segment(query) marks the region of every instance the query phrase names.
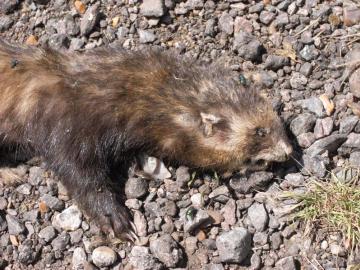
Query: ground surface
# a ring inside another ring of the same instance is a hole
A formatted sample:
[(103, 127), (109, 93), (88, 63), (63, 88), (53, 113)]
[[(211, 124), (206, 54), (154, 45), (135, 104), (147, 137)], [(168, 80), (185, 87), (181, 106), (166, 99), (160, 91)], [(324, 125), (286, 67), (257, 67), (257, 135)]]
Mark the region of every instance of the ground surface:
[(82, 215), (51, 172), (46, 171), (40, 162), (34, 161), (17, 167), (25, 182), (17, 187), (0, 187), (0, 269), (135, 269), (205, 269), (210, 270), (233, 269), (343, 269), (360, 263), (360, 253), (349, 254), (339, 233), (321, 230), (305, 235), (303, 224), (287, 222), (283, 215), (295, 202), (289, 199), (280, 205), (269, 199), (280, 189), (301, 192), (311, 176), (322, 177), (334, 169), (341, 173), (341, 167), (347, 165), (360, 166), (360, 126), (357, 99), (360, 95), (357, 72), (353, 72), (360, 54), (357, 49), (360, 12), (356, 1), (278, 0), (251, 1), (231, 0), (226, 1), (196, 0), (181, 1), (169, 0), (148, 0), (143, 2), (136, 0), (85, 0), (76, 2), (64, 0), (1, 0), (0, 5), (0, 36), (10, 41), (35, 45), (47, 45), (60, 50), (88, 50), (111, 43), (117, 43), (127, 49), (137, 49), (143, 46), (160, 46), (167, 49), (174, 48), (180, 53), (209, 62), (222, 57), (236, 70), (251, 78), (274, 97), (274, 104), (279, 110), (303, 153), (299, 155), (300, 165), (295, 162), (264, 172), (255, 173), (247, 179), (232, 177), (230, 181), (223, 182), (215, 175), (195, 175), (184, 167), (170, 169), (173, 177), (160, 181), (151, 181), (134, 178), (129, 179), (126, 192), (128, 207), (132, 209), (141, 240), (135, 245), (104, 242), (96, 226)]

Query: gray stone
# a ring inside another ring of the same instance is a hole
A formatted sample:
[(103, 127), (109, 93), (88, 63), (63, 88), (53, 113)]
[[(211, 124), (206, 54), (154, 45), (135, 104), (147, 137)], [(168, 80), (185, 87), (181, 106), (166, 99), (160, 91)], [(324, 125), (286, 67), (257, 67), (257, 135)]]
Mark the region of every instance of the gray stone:
[(205, 265), (205, 266), (204, 270), (223, 270), (225, 269), (222, 264), (216, 264), (213, 263), (209, 264)]
[(310, 97), (310, 98), (302, 100), (297, 101), (297, 105), (298, 103), (302, 108), (314, 113), (319, 117), (321, 117), (325, 116), (325, 112), (324, 107), (322, 102), (319, 98), (315, 97)]
[(285, 176), (285, 181), (283, 181), (283, 183), (285, 182), (290, 186), (294, 187), (303, 186), (304, 184), (304, 176), (299, 173), (290, 173)]
[(282, 243), (282, 237), (280, 232), (276, 232), (272, 234), (271, 233), (270, 240), (270, 241), (272, 249), (276, 250), (280, 248), (280, 246)]
[(0, 214), (0, 232), (3, 231), (5, 231), (7, 228), (7, 223), (5, 218)]
[(18, 261), (25, 265), (27, 265), (31, 264), (35, 261), (37, 253), (33, 250), (33, 243), (31, 240), (27, 240), (23, 242), (19, 247)]
[(316, 139), (322, 138), (326, 136), (330, 135), (333, 129), (334, 123), (332, 118), (331, 117), (327, 117), (322, 119), (317, 119), (316, 122), (314, 129), (314, 134)]
[(263, 231), (266, 229), (268, 222), (269, 219), (268, 214), (263, 204), (255, 203), (248, 209), (248, 215), (251, 222), (254, 227), (257, 231)]
[(304, 86), (306, 85), (308, 81), (306, 77), (302, 74), (297, 72), (293, 72), (293, 73), (290, 79), (290, 84), (293, 89), (302, 90), (306, 88)]
[(319, 54), (319, 52), (315, 47), (314, 45), (305, 45), (303, 49), (300, 51), (300, 55), (304, 60), (308, 61), (313, 60), (317, 58)]
[(26, 221), (31, 221), (29, 222), (35, 223), (37, 221), (39, 213), (39, 210), (38, 209), (34, 209), (29, 211), (28, 211), (24, 213), (23, 214), (23, 220)]
[(62, 232), (61, 234), (54, 239), (52, 240), (51, 245), (52, 246), (54, 250), (58, 250), (60, 251), (65, 250), (67, 245), (68, 245), (70, 241), (70, 237), (68, 233), (66, 232)]
[(355, 127), (359, 121), (359, 118), (356, 116), (346, 116), (348, 117), (344, 117), (340, 122), (340, 126), (339, 131), (341, 133), (349, 134)]
[(315, 124), (316, 118), (313, 114), (309, 113), (304, 113), (299, 115), (291, 121), (290, 128), (290, 129), (295, 136), (297, 136), (303, 133), (309, 132), (312, 131), (313, 128)]
[(260, 58), (261, 54), (262, 54), (263, 48), (262, 44), (256, 39), (256, 37), (249, 33), (244, 31), (239, 31), (235, 36), (233, 45), (233, 49), (237, 52), (239, 56), (244, 58), (246, 60), (254, 61)]
[(188, 183), (190, 180), (190, 175), (189, 170), (188, 168), (184, 166), (180, 166), (176, 171), (176, 182), (179, 187), (186, 187)]
[(72, 51), (76, 51), (80, 50), (84, 47), (85, 43), (83, 39), (77, 38), (72, 38), (70, 42), (69, 50), (70, 49)]
[(329, 164), (329, 158), (318, 155), (314, 155), (310, 156), (308, 155), (304, 155), (303, 157), (303, 161), (304, 165), (303, 170), (304, 174), (311, 174), (321, 178), (325, 176), (328, 170), (327, 171), (327, 167)]
[(125, 186), (125, 193), (128, 199), (137, 198), (139, 198), (145, 195), (148, 191), (148, 182), (146, 179), (140, 178), (129, 178), (126, 183)]
[(360, 167), (360, 152), (352, 152), (350, 155), (349, 159), (350, 165), (356, 167)]
[(145, 237), (147, 234), (147, 221), (144, 215), (139, 211), (135, 211), (133, 221), (134, 219), (134, 224), (137, 230), (137, 235), (141, 237)]
[(17, 187), (16, 190), (17, 192), (22, 194), (25, 195), (29, 195), (31, 194), (31, 190), (32, 186), (30, 184), (26, 183), (24, 184), (23, 184)]
[(80, 32), (82, 36), (86, 36), (88, 35), (92, 32), (99, 20), (100, 12), (99, 14), (100, 8), (100, 7), (99, 3), (97, 3), (87, 8), (87, 9), (80, 22)]
[(273, 12), (268, 12), (270, 11), (263, 10), (260, 14), (259, 18), (260, 22), (261, 22), (266, 25), (268, 25), (274, 20), (276, 16)]
[(331, 244), (330, 246), (330, 250), (331, 254), (335, 255), (336, 256), (345, 256), (346, 252), (345, 248), (344, 248), (341, 246), (337, 244)]
[(280, 270), (292, 270), (297, 269), (294, 258), (291, 256), (289, 257), (283, 258), (276, 262), (275, 267), (275, 269)]
[(287, 13), (283, 12), (282, 12), (278, 14), (276, 18), (273, 22), (273, 24), (276, 28), (280, 28), (288, 24), (289, 22), (289, 18)]
[(95, 248), (92, 253), (92, 260), (95, 265), (100, 268), (105, 267), (107, 267), (113, 265), (117, 260), (117, 255), (115, 251), (110, 248), (106, 246), (102, 246)]
[(142, 201), (141, 201), (137, 199), (129, 199), (125, 201), (125, 205), (129, 208), (131, 209), (138, 210), (140, 209), (142, 205)]
[(69, 14), (67, 14), (63, 19), (59, 21), (57, 29), (57, 32), (60, 34), (64, 34), (74, 36), (78, 35), (80, 31), (80, 27), (76, 23), (73, 17)]
[(220, 212), (221, 212), (224, 218), (225, 222), (229, 225), (234, 225), (236, 222), (236, 203), (234, 199), (229, 199), (229, 200), (226, 204), (221, 210)]
[(253, 237), (253, 241), (255, 245), (263, 246), (263, 245), (267, 244), (268, 240), (268, 234), (264, 232), (256, 232)]
[(139, 39), (140, 43), (144, 43), (143, 44), (147, 43), (151, 43), (155, 41), (156, 39), (156, 37), (154, 33), (150, 31), (138, 29)]
[(20, 2), (19, 0), (2, 0), (0, 3), (0, 13), (8, 14), (12, 12), (16, 9)]
[(162, 264), (157, 261), (151, 253), (150, 254), (149, 248), (145, 247), (138, 246), (134, 246), (131, 251), (131, 252), (129, 256), (129, 261), (132, 266), (136, 269), (141, 270), (159, 270), (163, 269), (163, 268)]
[(265, 68), (267, 68), (275, 71), (281, 68), (290, 64), (290, 61), (288, 57), (276, 55), (268, 55), (268, 56), (266, 59), (264, 64)]
[(251, 257), (250, 261), (251, 265), (251, 269), (258, 270), (256, 269), (260, 269), (261, 265), (262, 261), (261, 263), (261, 258), (258, 254), (254, 253)]
[(225, 232), (218, 236), (216, 240), (216, 244), (221, 262), (230, 263), (241, 263), (247, 256), (251, 250), (251, 235), (246, 229), (242, 228), (235, 228), (228, 232)]
[(261, 171), (259, 172), (255, 172), (251, 174), (249, 178), (248, 178), (241, 176), (235, 176), (231, 178), (229, 183), (231, 188), (240, 193), (248, 193), (256, 188), (257, 190), (262, 189), (267, 186), (268, 183), (273, 179), (273, 175), (271, 172)]
[(161, 17), (165, 14), (165, 10), (164, 1), (162, 0), (144, 0), (140, 6), (140, 10), (141, 14), (147, 17)]
[(8, 230), (9, 234), (14, 235), (18, 235), (24, 232), (25, 230), (25, 226), (21, 223), (19, 221), (16, 217), (10, 215), (6, 215), (6, 223), (7, 221)]
[(0, 32), (3, 32), (9, 30), (11, 26), (12, 26), (14, 22), (13, 19), (12, 19), (8, 16), (0, 16)]
[(198, 9), (198, 10), (203, 8), (204, 4), (204, 0), (188, 0), (186, 3), (186, 5), (189, 9), (194, 10), (194, 9)]
[(80, 211), (77, 206), (73, 205), (71, 206), (55, 216), (53, 220), (52, 225), (56, 228), (60, 228), (67, 231), (73, 231), (79, 228), (81, 224), (82, 220), (82, 214)]
[(205, 224), (210, 223), (212, 219), (206, 211), (200, 209), (195, 211), (194, 216), (190, 215), (185, 212), (183, 215), (182, 219), (184, 220), (184, 231), (188, 232), (192, 232), (194, 231), (201, 226)]
[(40, 185), (44, 177), (45, 170), (40, 167), (34, 166), (29, 169), (29, 179), (28, 181), (31, 185), (36, 186)]
[(204, 34), (207, 36), (214, 37), (216, 33), (215, 29), (216, 23), (217, 22), (213, 19), (209, 19), (206, 21)]
[(297, 135), (297, 140), (300, 147), (304, 148), (308, 148), (310, 146), (314, 143), (316, 139), (314, 134), (311, 132), (306, 132), (308, 133), (303, 133), (298, 136)]
[(250, 6), (248, 10), (249, 13), (260, 13), (264, 8), (264, 4), (262, 2), (258, 2), (260, 3), (257, 3), (253, 5)]
[(58, 199), (58, 198), (47, 194), (43, 194), (45, 195), (41, 196), (40, 201), (46, 202), (44, 203), (50, 208), (56, 211), (60, 211), (64, 209), (65, 205), (63, 201)]
[(68, 48), (70, 43), (70, 42), (67, 35), (61, 34), (54, 34), (49, 38), (48, 43), (49, 47), (50, 47), (55, 50), (63, 50)]
[(0, 210), (5, 210), (6, 209), (8, 204), (7, 200), (3, 197), (1, 195), (0, 200)]
[(158, 259), (168, 267), (170, 268), (172, 267), (176, 267), (180, 260), (182, 260), (184, 255), (178, 244), (170, 235), (166, 234), (162, 236), (155, 240), (150, 242), (150, 249), (152, 253)]
[(79, 247), (78, 247), (74, 249), (72, 259), (72, 269), (75, 270), (80, 270), (84, 268), (84, 265), (87, 261), (87, 256), (83, 248)]
[(40, 238), (42, 238), (47, 242), (48, 242), (55, 238), (56, 234), (56, 232), (53, 226), (48, 226), (44, 228), (38, 233), (38, 234)]
[[(360, 91), (359, 87), (360, 83), (360, 69), (357, 69), (353, 72), (352, 72), (349, 78), (349, 84), (350, 90), (353, 94), (355, 97), (360, 98)], [(354, 59), (349, 60), (352, 61), (354, 61)], [(358, 60), (357, 58), (356, 60)]]
[(229, 191), (228, 187), (225, 185), (221, 185), (223, 186), (220, 186), (215, 189), (209, 194), (209, 198), (212, 199), (216, 200), (220, 197), (224, 197), (223, 196), (227, 197), (228, 200)]
[(345, 147), (360, 149), (360, 134), (354, 133), (350, 133), (347, 138), (347, 139), (343, 145)]
[(313, 68), (311, 64), (312, 63), (306, 62), (302, 64), (299, 71), (301, 74), (307, 77), (309, 77), (311, 75)]
[(221, 16), (218, 23), (219, 25), (220, 30), (224, 32), (229, 35), (233, 34), (234, 28), (234, 21), (233, 19), (228, 13), (224, 12)]

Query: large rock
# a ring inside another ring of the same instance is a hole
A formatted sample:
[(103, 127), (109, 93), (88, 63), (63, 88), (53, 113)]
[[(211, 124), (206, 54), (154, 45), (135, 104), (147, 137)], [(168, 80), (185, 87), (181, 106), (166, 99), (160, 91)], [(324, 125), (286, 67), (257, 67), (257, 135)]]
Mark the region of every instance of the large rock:
[(160, 17), (164, 15), (165, 14), (165, 10), (164, 1), (162, 0), (144, 0), (142, 4), (140, 6), (140, 10), (141, 14), (147, 17)]
[(134, 246), (131, 251), (130, 255), (129, 256), (130, 260), (129, 261), (132, 266), (136, 269), (139, 270), (158, 270), (163, 269), (163, 268), (162, 264), (157, 261), (154, 257), (154, 256), (150, 254), (149, 248), (145, 247), (138, 246)]
[(246, 229), (242, 228), (235, 228), (229, 232), (225, 232), (218, 236), (216, 240), (216, 244), (219, 254), (221, 261), (227, 263), (241, 263), (247, 256), (251, 250), (251, 235)]
[(88, 8), (80, 22), (80, 29), (81, 35), (88, 35), (91, 33), (98, 22), (100, 17), (100, 12), (99, 14), (100, 9), (100, 5), (99, 4), (95, 4)]
[(244, 31), (240, 31), (240, 32), (236, 34), (234, 38), (233, 49), (237, 52), (240, 57), (242, 57), (247, 60), (254, 61), (258, 60), (261, 56), (263, 51), (263, 47), (261, 43), (258, 41), (256, 37), (249, 33)]
[(334, 153), (339, 147), (342, 144), (346, 141), (347, 137), (345, 134), (334, 134), (319, 140), (312, 144), (309, 148), (304, 151), (310, 156), (320, 155), (326, 151), (330, 153)]
[(100, 268), (103, 267), (107, 267), (112, 265), (116, 262), (117, 258), (117, 253), (116, 255), (115, 251), (108, 247), (104, 246), (100, 246), (93, 250), (92, 255), (92, 260), (94, 264)]
[(312, 131), (316, 121), (316, 117), (313, 114), (309, 113), (304, 113), (302, 114), (301, 114), (292, 120), (290, 125), (290, 129), (295, 136), (299, 136), (300, 134)]
[(73, 205), (56, 215), (52, 223), (52, 225), (56, 228), (60, 228), (67, 231), (73, 231), (79, 228), (81, 224), (82, 220), (82, 214), (78, 208), (77, 206)]

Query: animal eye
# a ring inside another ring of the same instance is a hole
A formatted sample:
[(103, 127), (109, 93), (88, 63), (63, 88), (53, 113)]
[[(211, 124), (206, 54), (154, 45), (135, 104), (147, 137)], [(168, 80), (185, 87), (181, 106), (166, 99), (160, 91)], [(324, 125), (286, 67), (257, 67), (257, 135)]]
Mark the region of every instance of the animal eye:
[(264, 137), (269, 133), (269, 129), (267, 128), (256, 128), (256, 135), (260, 137)]

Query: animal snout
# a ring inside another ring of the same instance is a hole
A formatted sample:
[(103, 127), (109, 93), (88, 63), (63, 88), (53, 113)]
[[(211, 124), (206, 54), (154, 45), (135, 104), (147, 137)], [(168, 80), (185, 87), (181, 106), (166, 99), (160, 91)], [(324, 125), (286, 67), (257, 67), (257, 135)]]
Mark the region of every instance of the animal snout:
[(279, 154), (279, 161), (284, 161), (288, 160), (291, 155), (293, 151), (293, 148), (290, 143), (282, 140), (280, 140), (277, 145), (277, 149)]

